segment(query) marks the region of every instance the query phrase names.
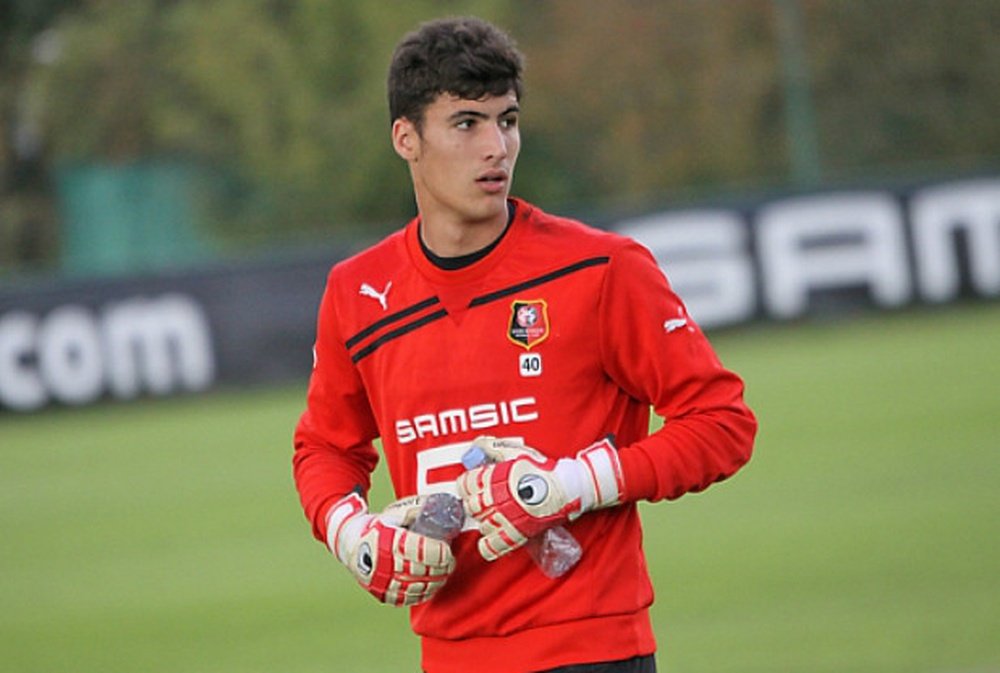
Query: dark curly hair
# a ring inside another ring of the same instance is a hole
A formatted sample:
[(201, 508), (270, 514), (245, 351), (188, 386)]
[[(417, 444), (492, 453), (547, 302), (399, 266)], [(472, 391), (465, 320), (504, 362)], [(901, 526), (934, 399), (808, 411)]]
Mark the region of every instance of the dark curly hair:
[(492, 24), (474, 17), (460, 17), (435, 20), (423, 24), (403, 38), (395, 49), (388, 75), (388, 96), (390, 121), (405, 117), (421, 129), (425, 109), (440, 93), (448, 93), (464, 99), (476, 100), (488, 95), (499, 96), (512, 91), (520, 101), (522, 92), (523, 57), (510, 37)]

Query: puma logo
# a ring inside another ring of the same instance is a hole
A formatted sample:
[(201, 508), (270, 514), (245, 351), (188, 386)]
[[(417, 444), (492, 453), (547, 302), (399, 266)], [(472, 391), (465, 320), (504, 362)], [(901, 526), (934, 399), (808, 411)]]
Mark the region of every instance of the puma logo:
[(686, 316), (685, 317), (683, 308), (677, 308), (678, 317), (674, 318), (668, 319), (663, 323), (663, 328), (667, 333), (671, 333), (683, 328), (685, 328), (689, 331), (693, 331)]
[(360, 287), (359, 294), (366, 297), (372, 298), (378, 301), (384, 311), (387, 310), (387, 296), (393, 283), (389, 281), (382, 292), (377, 291), (374, 287), (367, 283), (363, 283)]
[(665, 321), (663, 326), (665, 331), (669, 333), (681, 328), (687, 326), (687, 320), (683, 318), (676, 318)]

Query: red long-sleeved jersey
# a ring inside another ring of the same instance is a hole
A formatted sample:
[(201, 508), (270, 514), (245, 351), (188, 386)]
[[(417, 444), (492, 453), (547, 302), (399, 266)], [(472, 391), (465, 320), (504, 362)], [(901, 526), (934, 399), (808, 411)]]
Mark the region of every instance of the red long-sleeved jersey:
[[(757, 423), (742, 399), (742, 380), (725, 369), (646, 249), (629, 239), (548, 214), (514, 198), (515, 215), (500, 243), (484, 258), (458, 271), (445, 271), (430, 263), (420, 246), (418, 221), (332, 269), (319, 311), (315, 356), (306, 409), (295, 432), (294, 477), (315, 537), (325, 539), (325, 514), (333, 503), (360, 485), (366, 494), (379, 455), (371, 442), (380, 436), (396, 496), (452, 489), (466, 445), (479, 435), (517, 437), (554, 458), (569, 456), (606, 435), (614, 435), (623, 469), (626, 503), (587, 514), (568, 527), (584, 548), (582, 561), (558, 580), (544, 577), (523, 549), (488, 564), (476, 550), (477, 531), (464, 532), (452, 545), (457, 561), (455, 574), (431, 601), (411, 608), (411, 626), (422, 638), (423, 667), (428, 673), (529, 671), (582, 662), (617, 660), (656, 650), (647, 610), (654, 598), (642, 550), (636, 501), (679, 497), (730, 476), (749, 459)], [(666, 420), (662, 428), (649, 435), (650, 406)]]

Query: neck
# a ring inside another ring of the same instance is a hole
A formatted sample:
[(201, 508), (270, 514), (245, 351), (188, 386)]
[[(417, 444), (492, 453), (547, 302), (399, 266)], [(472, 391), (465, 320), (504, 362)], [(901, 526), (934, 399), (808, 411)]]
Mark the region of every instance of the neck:
[(421, 237), (425, 246), (435, 254), (441, 257), (457, 257), (473, 253), (490, 245), (502, 235), (506, 227), (508, 219), (508, 212), (506, 208), (493, 217), (477, 222), (455, 221), (421, 214)]

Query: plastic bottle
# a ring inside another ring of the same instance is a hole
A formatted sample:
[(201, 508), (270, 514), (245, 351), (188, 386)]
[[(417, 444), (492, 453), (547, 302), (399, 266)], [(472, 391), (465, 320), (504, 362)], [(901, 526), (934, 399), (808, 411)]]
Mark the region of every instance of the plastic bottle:
[[(524, 546), (543, 574), (551, 578), (558, 578), (570, 570), (582, 558), (582, 547), (572, 534), (562, 526), (555, 526), (528, 540)], [(488, 463), (486, 453), (478, 446), (472, 446), (462, 457), (463, 466), (468, 470)]]
[(416, 518), (410, 528), (414, 532), (448, 542), (455, 538), (461, 531), (465, 518), (464, 508), (460, 498), (447, 493), (434, 493), (426, 496), (423, 504)]
[(574, 536), (564, 526), (555, 526), (530, 539), (525, 545), (527, 550), (542, 572), (550, 578), (558, 578), (567, 572), (576, 565), (582, 556), (582, 548)]

